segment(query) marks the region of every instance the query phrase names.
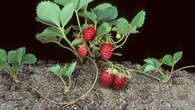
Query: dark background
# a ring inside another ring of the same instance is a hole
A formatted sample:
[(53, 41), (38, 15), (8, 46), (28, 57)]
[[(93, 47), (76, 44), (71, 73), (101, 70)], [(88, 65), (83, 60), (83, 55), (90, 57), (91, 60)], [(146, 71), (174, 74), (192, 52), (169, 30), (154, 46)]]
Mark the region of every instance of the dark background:
[[(184, 54), (182, 61), (178, 65), (179, 67), (187, 65), (195, 64), (194, 39), (195, 35), (194, 30), (195, 19), (194, 14), (195, 9), (193, 5), (193, 1), (185, 0), (186, 1), (172, 0), (165, 0), (161, 1), (157, 0), (97, 0), (88, 6), (91, 7), (99, 3), (105, 2), (109, 2), (118, 7), (119, 13), (119, 17), (125, 17), (130, 21), (141, 9), (145, 10), (147, 14), (144, 26), (140, 30), (141, 34), (132, 35), (122, 50), (119, 50), (119, 52), (123, 53), (123, 57), (112, 57), (112, 60), (119, 60), (117, 61), (126, 60), (131, 61), (134, 63), (143, 63), (143, 59), (149, 57), (155, 57), (159, 58), (168, 53), (173, 53), (180, 50), (183, 50)], [(3, 48), (7, 50), (14, 49), (23, 46), (27, 47), (27, 52), (33, 53), (39, 58), (37, 59), (48, 60), (69, 61), (75, 56), (68, 51), (64, 51), (64, 49), (54, 44), (42, 44), (35, 39), (35, 34), (42, 31), (45, 25), (36, 22), (34, 18), (35, 18), (36, 14), (35, 12), (36, 6), (40, 0), (24, 0), (22, 1), (12, 1), (8, 3), (1, 3), (1, 25), (1, 31), (0, 48)]]

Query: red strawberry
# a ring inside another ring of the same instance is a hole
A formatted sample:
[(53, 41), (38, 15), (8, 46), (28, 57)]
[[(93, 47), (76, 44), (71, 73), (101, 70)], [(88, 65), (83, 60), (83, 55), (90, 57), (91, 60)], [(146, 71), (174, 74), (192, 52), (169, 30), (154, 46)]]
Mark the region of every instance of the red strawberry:
[(85, 41), (86, 42), (90, 41), (95, 35), (96, 33), (95, 28), (94, 30), (93, 26), (90, 26), (84, 30), (84, 36), (83, 37)]
[(100, 83), (101, 85), (106, 87), (107, 86), (111, 85), (112, 84), (114, 79), (114, 75), (113, 75), (108, 72), (106, 72), (108, 71), (104, 69), (101, 73), (100, 76)]
[(87, 50), (86, 46), (82, 45), (80, 45), (77, 49), (78, 54), (82, 57), (85, 57), (87, 54)]
[(116, 89), (120, 89), (125, 83), (126, 79), (122, 76), (117, 76), (116, 78), (115, 76), (114, 83), (114, 88)]
[(111, 44), (109, 43), (105, 43), (101, 46), (100, 50), (101, 58), (105, 60), (107, 60), (111, 57), (113, 49)]

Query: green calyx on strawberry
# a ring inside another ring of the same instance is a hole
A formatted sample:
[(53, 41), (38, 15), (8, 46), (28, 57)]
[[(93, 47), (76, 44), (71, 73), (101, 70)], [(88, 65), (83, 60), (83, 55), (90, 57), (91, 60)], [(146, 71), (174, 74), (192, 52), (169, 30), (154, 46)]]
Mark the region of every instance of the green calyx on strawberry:
[(114, 75), (113, 75), (106, 70), (105, 68), (101, 73), (100, 76), (100, 84), (105, 87), (110, 86), (112, 84), (113, 84), (114, 79)]
[(83, 33), (83, 37), (85, 42), (87, 42), (91, 40), (91, 38), (92, 40), (94, 36), (95, 37), (96, 32), (93, 26), (90, 26), (86, 28)]
[(111, 55), (112, 57), (113, 48), (111, 44), (107, 42), (103, 44), (100, 49), (100, 54), (102, 59), (106, 61), (109, 59), (110, 59)]
[(78, 54), (82, 57), (85, 57), (87, 54), (87, 47), (83, 45), (79, 45), (79, 47), (77, 49)]

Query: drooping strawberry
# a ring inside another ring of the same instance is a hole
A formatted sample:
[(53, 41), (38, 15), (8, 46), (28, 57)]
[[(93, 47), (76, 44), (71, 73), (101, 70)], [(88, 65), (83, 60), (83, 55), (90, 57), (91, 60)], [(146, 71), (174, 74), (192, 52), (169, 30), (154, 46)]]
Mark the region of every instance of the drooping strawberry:
[(88, 42), (89, 41), (95, 36), (96, 32), (93, 26), (90, 26), (84, 30), (84, 34), (83, 37), (85, 42)]
[(114, 80), (114, 88), (118, 90), (119, 89), (124, 85), (126, 81), (125, 77), (121, 76), (116, 76)]
[(106, 62), (109, 58), (110, 60), (110, 58), (112, 55), (113, 48), (111, 44), (109, 43), (105, 43), (101, 46), (100, 50), (101, 58), (105, 60)]
[(113, 75), (106, 71), (108, 70), (105, 69), (101, 72), (100, 77), (100, 83), (101, 85), (106, 87), (107, 86), (111, 85), (112, 84), (114, 79), (114, 75)]
[(86, 46), (82, 45), (80, 45), (77, 49), (78, 54), (82, 57), (85, 57), (87, 54), (87, 50)]

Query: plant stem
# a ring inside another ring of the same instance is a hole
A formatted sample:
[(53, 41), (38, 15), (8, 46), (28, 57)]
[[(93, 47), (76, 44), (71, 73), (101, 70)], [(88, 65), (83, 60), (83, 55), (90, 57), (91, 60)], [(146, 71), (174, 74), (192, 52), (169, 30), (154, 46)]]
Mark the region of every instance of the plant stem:
[(65, 40), (73, 50), (74, 52), (73, 53), (78, 57), (81, 62), (82, 62), (82, 58), (78, 55), (77, 51), (70, 41), (69, 40), (64, 33), (64, 32), (60, 27), (60, 29), (62, 33), (63, 37)]
[(129, 35), (129, 33), (126, 37), (125, 35), (125, 39), (121, 44), (114, 48), (114, 50), (123, 46), (127, 40)]
[(90, 50), (87, 44), (84, 42), (88, 50), (90, 56), (93, 57), (93, 55)]
[[(84, 9), (84, 13), (86, 13), (88, 5), (89, 4), (87, 4)], [(85, 24), (87, 24), (87, 19), (85, 17)]]
[(141, 71), (132, 69), (131, 71), (132, 71), (136, 72), (141, 73), (148, 76), (153, 78), (159, 81), (161, 81), (161, 79), (155, 76)]
[(79, 28), (80, 32), (82, 31), (80, 22), (78, 14), (78, 10), (75, 10), (76, 17)]
[(69, 90), (71, 87), (72, 83), (71, 79), (71, 76), (67, 78), (69, 78)]
[(191, 68), (195, 68), (195, 65), (188, 65), (190, 66), (185, 66), (178, 69), (172, 72), (172, 74), (173, 74), (184, 69)]

